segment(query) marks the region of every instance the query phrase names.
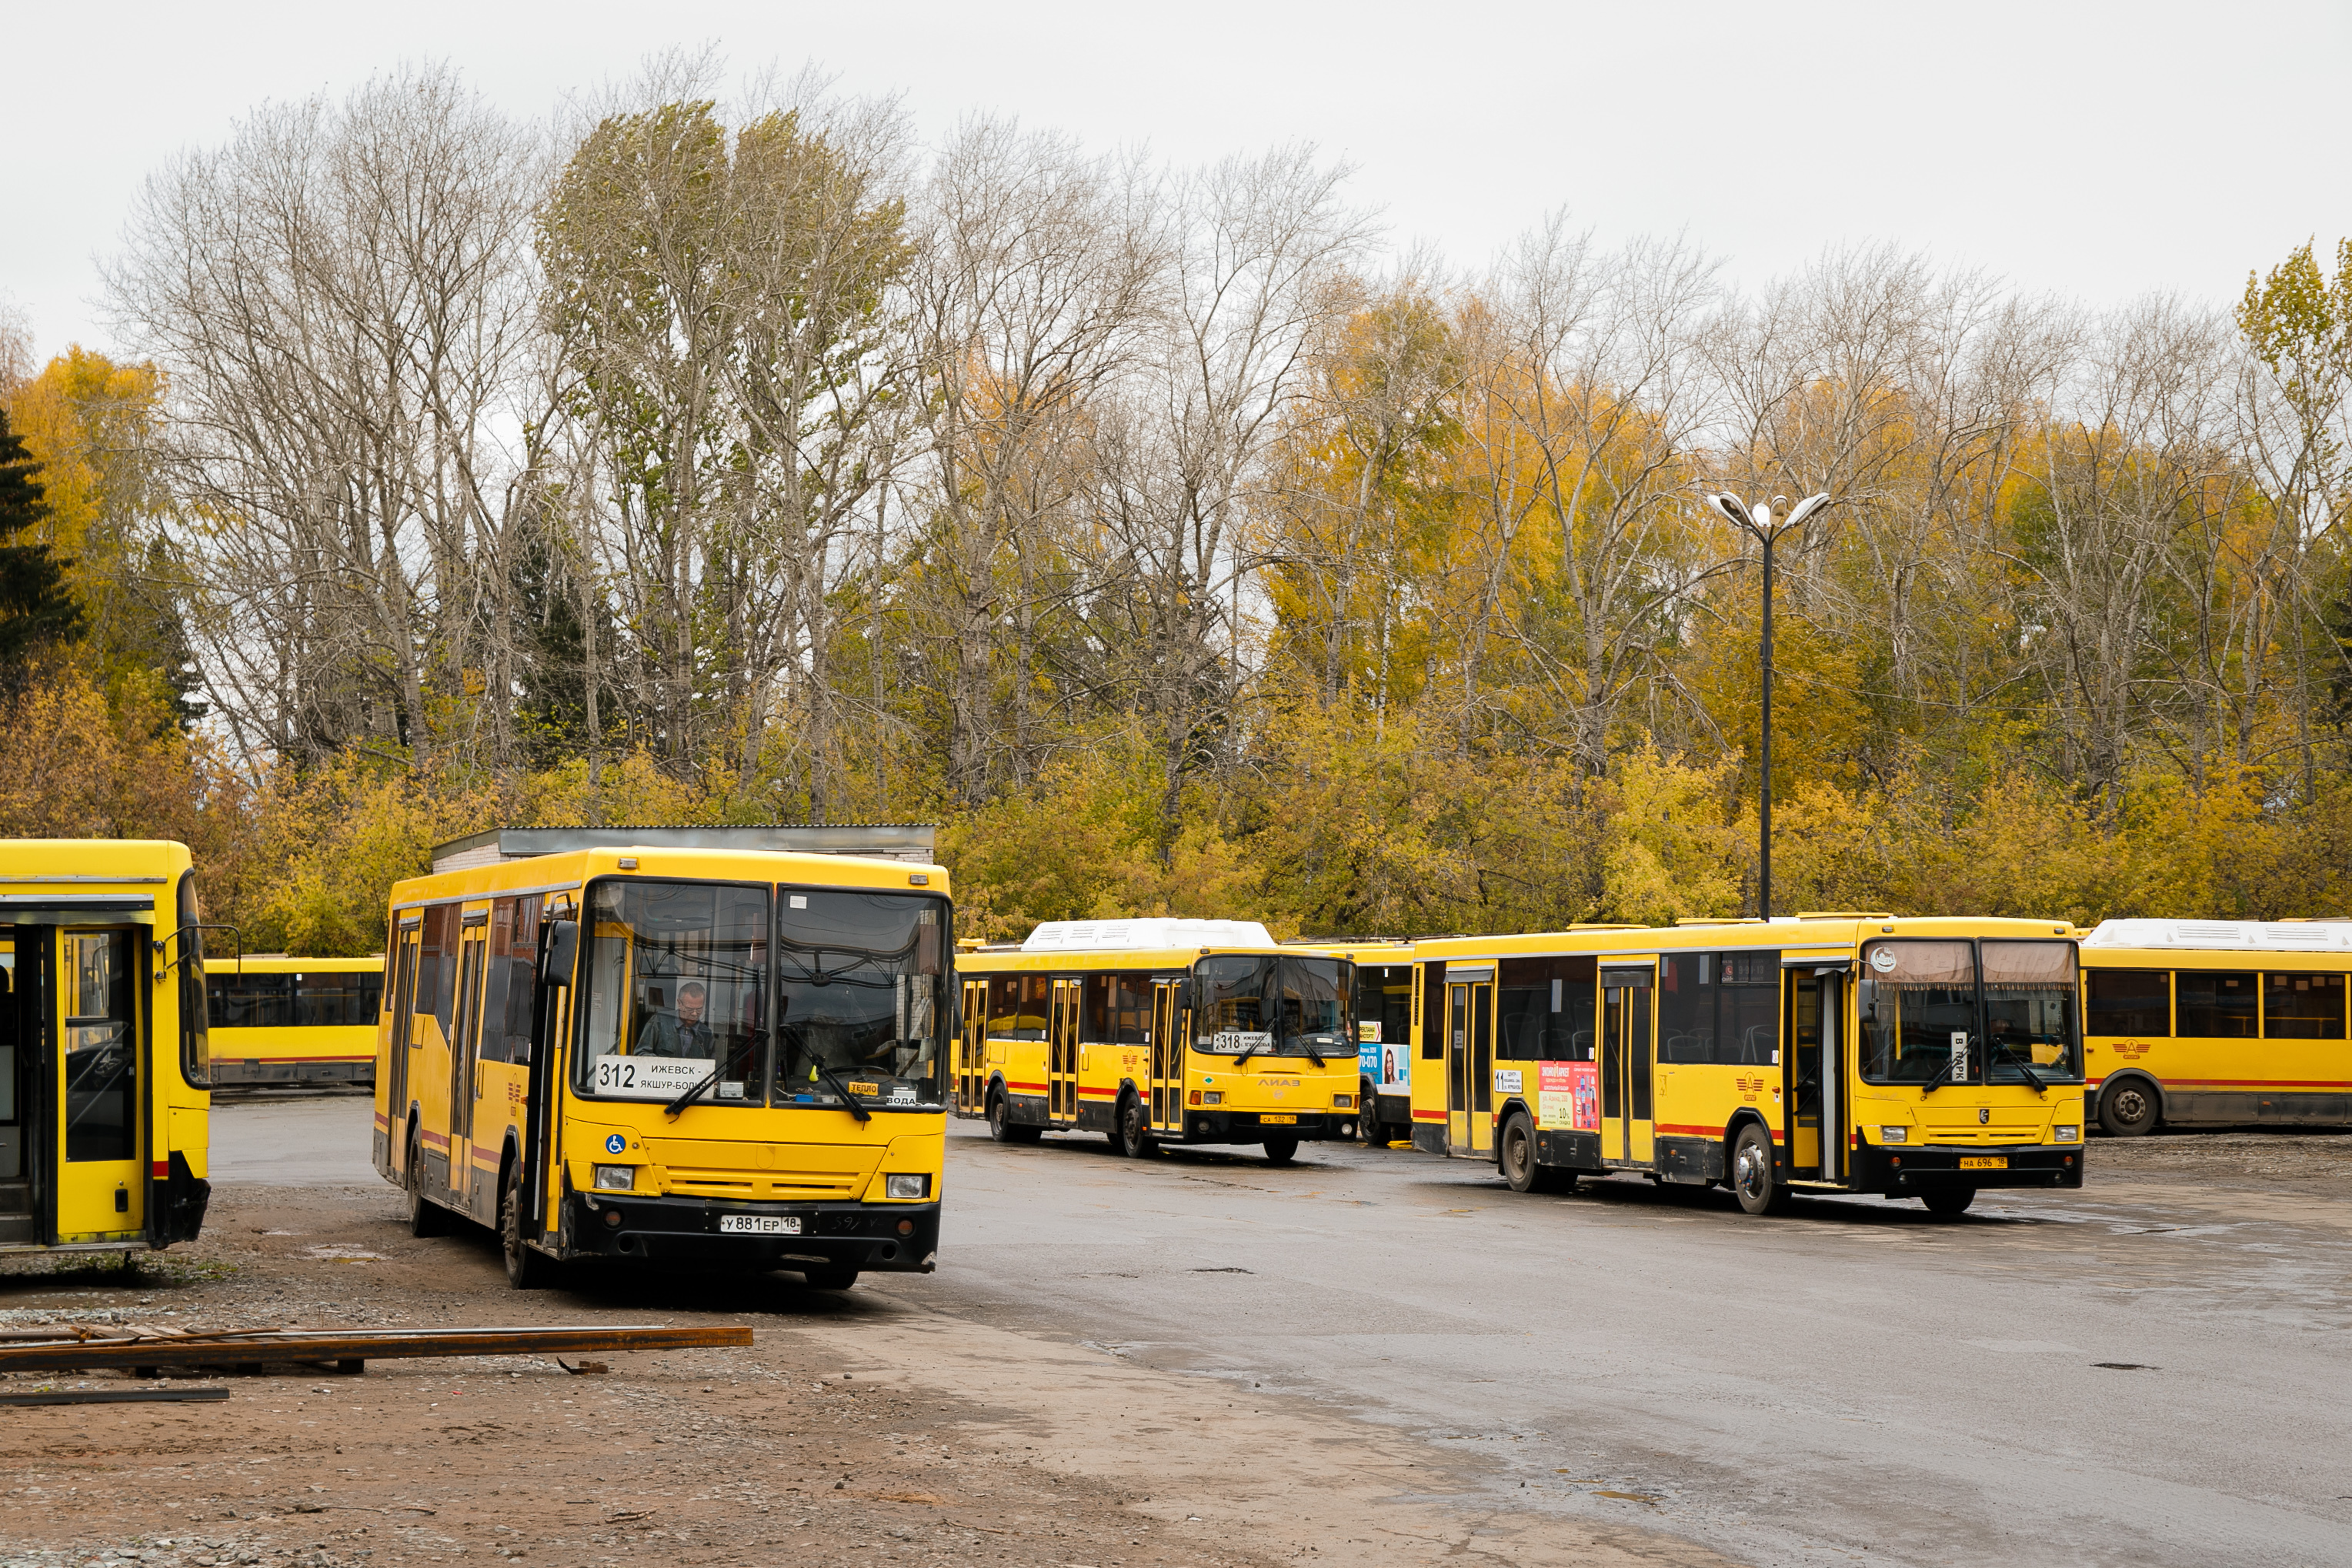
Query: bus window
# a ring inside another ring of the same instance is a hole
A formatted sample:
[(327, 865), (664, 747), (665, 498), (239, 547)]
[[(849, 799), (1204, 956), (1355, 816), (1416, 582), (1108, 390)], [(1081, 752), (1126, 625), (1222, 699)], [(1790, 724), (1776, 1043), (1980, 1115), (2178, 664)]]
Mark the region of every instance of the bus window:
[(2071, 942), (1984, 941), (1980, 946), (1987, 1022), (1986, 1074), (1990, 1083), (2080, 1079), (2081, 1076), (2075, 949)]
[(763, 889), (631, 879), (598, 882), (591, 898), (590, 1025), (574, 1075), (577, 1093), (626, 1099), (673, 1099), (717, 1073), (711, 1099), (719, 1102), (763, 1097), (769, 899)]
[(1273, 960), (1257, 956), (1229, 954), (1202, 958), (1195, 966), (1199, 996), (1194, 1014), (1195, 1049), (1239, 1052), (1244, 1048), (1262, 1053), (1273, 1048), (1274, 1010), (1266, 994)]
[(1498, 963), (1496, 1058), (1520, 1060), (1592, 1060), (1597, 962), (1591, 956), (1561, 955), (1532, 958), (1505, 958)]
[(193, 869), (181, 875), (177, 891), (177, 917), (181, 938), (177, 947), (180, 963), (178, 981), (181, 1028), (181, 1067), (184, 1079), (191, 1087), (208, 1088), (213, 1082), (209, 1042), (210, 1005), (207, 999), (200, 912)]
[(935, 1106), (943, 1103), (940, 1071), (950, 1019), (947, 905), (930, 895), (813, 889), (787, 892), (779, 917), (779, 1094), (840, 1092), (892, 1104)]
[(71, 1161), (124, 1161), (137, 1157), (137, 1054), (128, 932), (119, 931), (64, 935), (67, 1160)]
[(2259, 1036), (2259, 989), (2254, 973), (2182, 970), (2177, 975), (2178, 1034), (2191, 1037), (2255, 1038)]
[(416, 1010), (434, 1016), (446, 1042), (453, 1034), (454, 1002), (457, 979), (460, 909), (455, 904), (430, 905), (424, 910)]
[(992, 1038), (1011, 1040), (1044, 1040), (1052, 980), (1050, 974), (1000, 975), (990, 980), (988, 1035)]
[(1286, 957), (1277, 960), (1280, 1051), (1286, 1056), (1308, 1052), (1323, 1057), (1357, 1056), (1351, 1018), (1352, 964), (1344, 959)]
[(1977, 1028), (1977, 978), (1973, 944), (1965, 941), (1900, 940), (1872, 942), (1865, 948), (1859, 995), (1863, 1076), (1866, 1081), (1895, 1084), (1956, 1081), (1952, 1069), (1957, 1058), (1965, 1067), (1957, 1081), (1978, 1080), (1977, 1052), (1966, 1049)]
[(2346, 1038), (2344, 975), (2337, 973), (2268, 973), (2263, 976), (2263, 1032), (2266, 1037), (2338, 1040)]
[(2084, 972), (2089, 1035), (2105, 1037), (2163, 1037), (2170, 1036), (2171, 972), (2095, 969)]
[(1662, 956), (1659, 1005), (1660, 1060), (1665, 1063), (1768, 1066), (1779, 1060), (1779, 951), (1675, 953)]
[(1148, 974), (1130, 973), (1087, 976), (1084, 981), (1084, 1020), (1082, 1038), (1093, 1043), (1140, 1045), (1147, 1042), (1152, 997), (1151, 979)]

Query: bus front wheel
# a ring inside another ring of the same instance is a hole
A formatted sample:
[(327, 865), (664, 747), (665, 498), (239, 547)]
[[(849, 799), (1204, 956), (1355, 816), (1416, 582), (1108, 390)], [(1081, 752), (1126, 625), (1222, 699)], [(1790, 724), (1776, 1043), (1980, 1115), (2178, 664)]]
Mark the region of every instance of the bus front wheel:
[(1731, 1161), (1731, 1186), (1743, 1211), (1754, 1216), (1777, 1212), (1786, 1205), (1786, 1189), (1775, 1179), (1773, 1150), (1769, 1135), (1762, 1127), (1752, 1122), (1743, 1127), (1734, 1144)]
[(1042, 1129), (1014, 1122), (1012, 1119), (1008, 1097), (1000, 1089), (992, 1092), (987, 1107), (987, 1123), (992, 1140), (1000, 1143), (1034, 1143), (1039, 1140)]
[(1265, 1140), (1264, 1148), (1267, 1163), (1276, 1166), (1288, 1165), (1295, 1161), (1299, 1141), (1295, 1137), (1276, 1137)]
[(1360, 1080), (1360, 1090), (1357, 1106), (1359, 1136), (1363, 1144), (1377, 1147), (1386, 1142), (1387, 1129), (1378, 1119), (1378, 1098), (1368, 1079)]
[(1929, 1214), (1943, 1216), (1959, 1215), (1969, 1207), (1977, 1194), (1977, 1189), (1970, 1187), (1944, 1187), (1931, 1190), (1922, 1194), (1922, 1201)]
[(2142, 1136), (2154, 1131), (2159, 1120), (2159, 1105), (2156, 1089), (2143, 1079), (2128, 1078), (2104, 1086), (2098, 1099), (2098, 1118), (2103, 1128), (2113, 1137)]
[(413, 1237), (428, 1237), (445, 1234), (446, 1227), (445, 1212), (425, 1194), (421, 1137), (413, 1128), (408, 1142), (405, 1178), (409, 1226)]
[(525, 1244), (522, 1235), (523, 1183), (521, 1163), (519, 1159), (510, 1164), (502, 1184), (499, 1231), (506, 1273), (512, 1288), (523, 1290), (544, 1289), (552, 1282), (555, 1262)]

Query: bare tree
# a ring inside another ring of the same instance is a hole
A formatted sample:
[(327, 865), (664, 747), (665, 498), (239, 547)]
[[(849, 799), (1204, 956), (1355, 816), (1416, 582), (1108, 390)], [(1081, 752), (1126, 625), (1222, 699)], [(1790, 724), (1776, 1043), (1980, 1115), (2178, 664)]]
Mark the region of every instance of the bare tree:
[(373, 80), (337, 105), (320, 98), (257, 111), (219, 150), (184, 154), (145, 184), (107, 286), (118, 323), (165, 367), (172, 393), (171, 473), (198, 574), (194, 630), (208, 684), (247, 749), (308, 760), (353, 742), (471, 747), (499, 764), (512, 756), (507, 553), (509, 520), (530, 465), (520, 447), (533, 412), (518, 402), (530, 335), (527, 224), (540, 180), (531, 139), (465, 90), (449, 70), (426, 67)]

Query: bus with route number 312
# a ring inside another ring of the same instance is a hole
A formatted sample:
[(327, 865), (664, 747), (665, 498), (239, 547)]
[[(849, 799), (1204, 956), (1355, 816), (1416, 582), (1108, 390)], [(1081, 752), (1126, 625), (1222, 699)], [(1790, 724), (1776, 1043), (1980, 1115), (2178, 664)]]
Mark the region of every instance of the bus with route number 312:
[(938, 1250), (946, 1113), (944, 1067), (952, 1022), (952, 913), (945, 871), (922, 859), (742, 847), (793, 842), (798, 828), (506, 829), (442, 858), (443, 870), (392, 888), (388, 984), (375, 1069), (374, 1165), (408, 1197), (412, 1230), (429, 1236), (460, 1215), (499, 1233), (511, 1283), (532, 1289), (569, 1258), (799, 1271), (813, 1289), (847, 1289), (863, 1270), (930, 1271)]

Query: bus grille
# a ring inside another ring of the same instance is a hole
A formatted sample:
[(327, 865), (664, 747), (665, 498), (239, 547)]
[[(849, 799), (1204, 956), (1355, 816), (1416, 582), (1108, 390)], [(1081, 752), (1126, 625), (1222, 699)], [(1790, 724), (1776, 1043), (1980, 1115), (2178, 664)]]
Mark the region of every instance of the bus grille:
[(855, 1196), (866, 1181), (865, 1175), (836, 1173), (715, 1171), (670, 1168), (667, 1173), (670, 1191), (683, 1194), (747, 1198), (835, 1197)]
[(2046, 1128), (2042, 1123), (2012, 1124), (1994, 1123), (1981, 1126), (1929, 1127), (1923, 1129), (1924, 1142), (1930, 1145), (1966, 1145), (1970, 1146), (2038, 1144), (2044, 1141)]

